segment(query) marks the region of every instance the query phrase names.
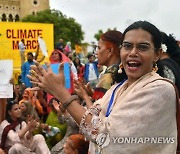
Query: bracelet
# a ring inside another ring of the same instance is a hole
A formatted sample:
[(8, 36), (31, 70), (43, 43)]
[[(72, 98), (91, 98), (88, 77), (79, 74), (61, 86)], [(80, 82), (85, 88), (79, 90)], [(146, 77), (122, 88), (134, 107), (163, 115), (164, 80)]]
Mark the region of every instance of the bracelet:
[(63, 104), (64, 109), (65, 109), (75, 100), (79, 99), (80, 98), (76, 95), (72, 95), (69, 99), (70, 100), (68, 100), (64, 103)]

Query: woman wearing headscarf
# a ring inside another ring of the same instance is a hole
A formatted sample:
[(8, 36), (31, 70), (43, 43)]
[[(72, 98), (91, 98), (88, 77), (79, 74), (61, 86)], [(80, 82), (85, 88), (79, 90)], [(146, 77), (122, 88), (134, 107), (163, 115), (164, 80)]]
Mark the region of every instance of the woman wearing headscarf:
[[(60, 51), (56, 49), (57, 50), (52, 51), (52, 52), (49, 59), (51, 65), (52, 64), (59, 64), (60, 66), (60, 63), (67, 63), (71, 64), (71, 62), (69, 58), (63, 53)], [(74, 77), (72, 71), (70, 73), (71, 83), (71, 87), (67, 90), (72, 94), (74, 90), (73, 85), (73, 79)], [(49, 98), (48, 96), (48, 102), (52, 97)], [(55, 71), (58, 72), (58, 70)]]

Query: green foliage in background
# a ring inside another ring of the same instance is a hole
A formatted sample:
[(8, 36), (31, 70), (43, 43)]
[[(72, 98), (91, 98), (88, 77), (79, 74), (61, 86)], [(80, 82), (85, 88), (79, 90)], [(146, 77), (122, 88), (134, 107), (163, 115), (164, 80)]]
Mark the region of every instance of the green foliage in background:
[(72, 48), (74, 48), (74, 46), (76, 43), (80, 43), (83, 41), (84, 37), (84, 32), (83, 32), (80, 24), (76, 22), (77, 21), (73, 18), (69, 18), (61, 12), (57, 10), (49, 10), (49, 9), (47, 10), (38, 12), (36, 15), (29, 15), (23, 18), (22, 21), (22, 22), (26, 22), (43, 23), (49, 23), (54, 24), (54, 44), (55, 46), (60, 38), (61, 38), (64, 40), (64, 44), (69, 41), (71, 42)]

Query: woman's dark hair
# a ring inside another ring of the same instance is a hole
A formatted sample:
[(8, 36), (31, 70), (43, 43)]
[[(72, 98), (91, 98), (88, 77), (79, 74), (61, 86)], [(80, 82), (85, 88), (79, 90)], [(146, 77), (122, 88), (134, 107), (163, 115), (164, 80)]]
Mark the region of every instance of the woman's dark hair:
[(178, 46), (177, 42), (173, 36), (173, 35), (170, 34), (169, 37), (166, 33), (162, 32), (161, 31), (162, 40), (162, 44), (165, 44), (167, 47), (167, 51), (166, 51), (168, 55), (180, 65), (180, 47)]
[(142, 29), (150, 33), (152, 37), (153, 45), (154, 43), (155, 51), (156, 51), (161, 48), (161, 33), (158, 28), (149, 22), (147, 21), (139, 21), (135, 22), (125, 29), (125, 30), (123, 34), (123, 41), (125, 36), (125, 35), (128, 31), (136, 29)]
[[(83, 66), (79, 58), (80, 57), (75, 57), (73, 61), (74, 64), (76, 68), (79, 66)], [(79, 62), (77, 63), (76, 61), (78, 58)]]
[[(13, 121), (10, 115), (9, 116), (9, 111), (11, 111), (13, 106), (16, 104), (17, 104), (19, 103), (11, 100), (7, 100), (6, 111), (5, 119), (10, 123), (14, 122)], [(19, 120), (20, 122), (20, 119)]]
[(122, 73), (118, 73), (119, 65), (117, 71), (116, 70), (112, 76), (113, 80), (115, 83), (119, 83), (125, 80), (126, 78), (127, 80), (127, 76), (125, 71), (123, 67), (122, 69)]

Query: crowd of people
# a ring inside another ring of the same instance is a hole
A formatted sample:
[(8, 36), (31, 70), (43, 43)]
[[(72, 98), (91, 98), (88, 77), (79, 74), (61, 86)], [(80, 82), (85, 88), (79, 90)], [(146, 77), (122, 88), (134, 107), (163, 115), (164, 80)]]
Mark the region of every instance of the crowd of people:
[[(175, 154), (178, 149), (178, 121), (177, 117), (179, 104), (177, 104), (180, 87), (180, 48), (173, 36), (160, 31), (156, 26), (146, 21), (137, 21), (128, 26), (123, 33), (116, 30), (111, 30), (102, 34), (98, 42), (97, 48), (95, 53), (88, 53), (85, 57), (80, 51), (80, 44), (76, 45), (75, 49), (78, 53), (72, 51), (71, 42), (63, 43), (63, 39), (60, 39), (58, 44), (52, 52), (49, 59), (49, 64), (41, 65), (30, 51), (27, 55), (27, 61), (22, 64), (21, 82), (14, 86), (14, 91), (13, 98), (9, 99), (4, 98), (0, 100), (4, 105), (4, 110), (6, 113), (0, 122), (0, 153), (20, 154), (26, 153), (51, 154), (86, 154), (109, 153), (132, 154), (136, 153), (141, 154), (147, 153), (152, 154)], [(70, 88), (65, 87), (65, 82), (67, 78), (64, 74), (64, 67), (66, 63), (69, 63)], [(128, 138), (128, 142), (124, 140), (123, 144), (118, 143), (118, 138), (124, 139)], [(87, 58), (85, 64), (81, 57)], [(151, 140), (156, 139), (155, 143)], [(167, 139), (171, 140), (166, 143)], [(141, 142), (138, 141), (141, 137)]]

